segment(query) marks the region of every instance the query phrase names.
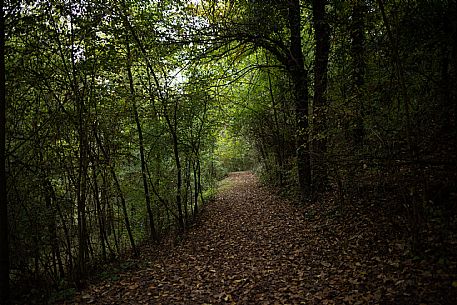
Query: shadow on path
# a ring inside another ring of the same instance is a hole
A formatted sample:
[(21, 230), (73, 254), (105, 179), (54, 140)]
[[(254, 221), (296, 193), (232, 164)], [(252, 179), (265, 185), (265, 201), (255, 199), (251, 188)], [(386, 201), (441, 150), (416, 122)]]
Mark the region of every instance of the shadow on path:
[(305, 257), (302, 247), (307, 242), (303, 239), (305, 230), (300, 212), (290, 205), (278, 202), (278, 198), (259, 186), (257, 179), (250, 171), (229, 174), (215, 200), (206, 206), (198, 225), (190, 230), (182, 242), (170, 249), (163, 249), (144, 269), (121, 275), (119, 281), (108, 283), (100, 283), (83, 292), (79, 298), (82, 303), (105, 304), (216, 304), (224, 303), (256, 304), (293, 303), (304, 299), (304, 293), (312, 283), (305, 280), (310, 274), (306, 263), (311, 257)]
[(230, 175), (223, 183), (220, 191), (215, 200), (207, 205), (196, 226), (189, 230), (182, 241), (176, 245), (164, 245), (156, 255), (147, 258), (142, 269), (120, 275), (117, 281), (98, 283), (80, 294), (75, 300), (81, 304), (340, 304), (454, 304), (456, 292), (452, 286), (453, 275), (445, 272), (440, 266), (431, 266), (425, 261), (413, 261), (394, 249), (397, 244), (375, 231), (376, 223), (367, 216), (354, 211), (348, 219), (336, 217), (332, 204), (306, 206), (306, 211), (290, 204), (274, 195), (266, 188), (260, 186), (256, 177), (251, 172), (238, 172)]

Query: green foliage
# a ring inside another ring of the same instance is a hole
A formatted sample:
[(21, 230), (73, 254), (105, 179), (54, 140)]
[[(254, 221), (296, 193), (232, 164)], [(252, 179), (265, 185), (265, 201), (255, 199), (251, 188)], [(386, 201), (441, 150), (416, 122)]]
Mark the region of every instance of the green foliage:
[[(39, 1), (12, 8), (7, 30), (7, 159), (12, 279), (18, 283), (33, 275), (34, 280), (57, 284), (64, 278), (78, 284), (90, 264), (116, 257), (140, 241), (161, 236), (172, 228), (189, 225), (204, 202), (216, 193), (217, 182), (230, 172), (255, 169), (264, 182), (277, 186), (294, 199), (299, 194), (297, 173), (300, 169), (297, 151), (305, 146), (297, 141), (304, 139), (312, 162), (327, 169), (328, 186), (340, 190), (343, 202), (349, 190), (367, 187), (367, 180), (379, 181), (373, 190), (393, 188), (397, 194), (409, 189), (417, 190), (413, 196), (403, 198), (406, 212), (433, 213), (445, 217), (455, 190), (455, 171), (442, 169), (444, 162), (455, 162), (456, 84), (455, 2), (412, 1), (385, 4), (384, 15), (378, 1), (328, 1), (326, 14), (332, 32), (326, 98), (322, 117), (316, 118), (311, 98), (307, 118), (297, 116), (297, 88), (290, 77), (295, 58), (291, 58), (290, 7), (292, 1), (201, 1), (198, 5), (183, 1), (68, 2), (64, 1)], [(312, 98), (314, 51), (312, 9), (302, 1), (301, 22), (302, 48), (309, 92)], [(298, 129), (300, 121), (309, 118), (310, 127)], [(427, 195), (434, 189), (446, 194), (438, 196)], [(326, 150), (319, 150), (316, 143), (326, 143)], [(151, 237), (152, 225), (157, 227), (157, 236)], [(150, 198), (150, 212), (145, 199)]]
[(244, 171), (252, 169), (254, 161), (254, 158), (252, 149), (247, 141), (241, 137), (238, 137), (227, 134), (227, 130), (221, 133), (221, 135), (216, 143), (217, 147), (215, 151), (216, 158), (218, 159), (222, 166), (225, 170), (230, 172), (235, 171)]
[[(125, 251), (137, 241), (148, 239), (151, 224), (147, 212), (142, 178), (137, 125), (134, 120), (132, 100), (136, 105), (143, 133), (147, 176), (152, 205), (152, 213), (160, 235), (175, 226), (179, 216), (190, 222), (202, 201), (202, 194), (214, 186), (217, 173), (211, 170), (214, 162), (212, 156), (219, 128), (215, 123), (219, 114), (207, 71), (195, 66), (182, 66), (192, 49), (182, 45), (169, 43), (155, 34), (163, 30), (165, 36), (184, 35), (185, 13), (182, 6), (160, 3), (127, 3), (128, 8), (112, 3), (93, 2), (81, 4), (39, 2), (18, 12), (17, 23), (8, 33), (7, 75), (8, 97), (8, 179), (11, 240), (13, 278), (18, 284), (30, 274), (38, 280), (57, 283), (63, 278), (81, 280), (84, 265), (110, 259)], [(132, 66), (133, 94), (129, 84), (127, 65)], [(131, 49), (131, 58), (127, 58), (127, 42)], [(182, 179), (181, 184), (176, 183), (179, 171)], [(182, 216), (177, 214), (179, 206), (184, 211)], [(175, 152), (182, 162), (178, 167)], [(182, 201), (176, 202), (177, 193)]]

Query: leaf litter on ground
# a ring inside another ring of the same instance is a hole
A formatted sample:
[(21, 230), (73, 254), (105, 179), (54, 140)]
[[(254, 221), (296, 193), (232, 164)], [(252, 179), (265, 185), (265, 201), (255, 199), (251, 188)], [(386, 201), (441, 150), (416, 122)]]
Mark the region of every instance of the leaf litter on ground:
[(323, 203), (300, 207), (279, 197), (266, 187), (261, 186), (254, 174), (245, 171), (229, 175), (227, 185), (218, 194), (215, 200), (207, 204), (196, 225), (187, 231), (181, 241), (143, 246), (140, 267), (121, 272), (113, 279), (95, 282), (66, 304), (422, 304), (457, 304), (456, 261), (451, 258), (444, 264), (425, 259), (413, 259), (405, 250), (405, 242), (392, 233), (381, 229), (383, 219), (357, 210), (336, 218), (335, 205)]

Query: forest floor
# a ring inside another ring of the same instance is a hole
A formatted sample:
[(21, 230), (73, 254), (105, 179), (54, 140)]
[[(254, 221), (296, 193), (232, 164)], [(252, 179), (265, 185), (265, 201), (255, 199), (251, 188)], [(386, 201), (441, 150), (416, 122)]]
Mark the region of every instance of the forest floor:
[(181, 240), (173, 239), (158, 246), (143, 246), (141, 259), (131, 260), (133, 266), (114, 276), (95, 282), (66, 304), (428, 304), (457, 304), (457, 279), (455, 261), (437, 261), (437, 258), (413, 257), (405, 250), (407, 246), (401, 239), (380, 229), (377, 220), (356, 211), (346, 217), (339, 216), (331, 203), (327, 206), (314, 204), (306, 207), (298, 207), (277, 196), (269, 189), (260, 185), (256, 177), (250, 172), (231, 173), (223, 183), (216, 199), (206, 205), (197, 223), (185, 233)]

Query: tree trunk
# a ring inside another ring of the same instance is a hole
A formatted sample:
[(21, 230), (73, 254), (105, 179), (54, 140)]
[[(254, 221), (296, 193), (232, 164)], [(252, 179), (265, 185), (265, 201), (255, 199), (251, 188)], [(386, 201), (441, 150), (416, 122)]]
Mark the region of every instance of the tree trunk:
[(137, 129), (138, 135), (140, 154), (141, 169), (143, 184), (146, 206), (149, 219), (150, 228), (151, 230), (150, 235), (154, 241), (157, 241), (158, 237), (157, 235), (153, 213), (151, 207), (151, 202), (149, 189), (147, 175), (146, 163), (145, 159), (144, 146), (144, 142), (142, 129), (135, 98), (135, 92), (132, 72), (131, 69), (131, 54), (130, 45), (128, 41), (126, 42), (127, 54), (127, 71), (129, 80), (130, 94), (130, 98), (132, 105), (132, 109), (134, 116)]
[(365, 11), (365, 5), (363, 0), (356, 0), (352, 9), (352, 20), (350, 29), (351, 41), (352, 73), (352, 94), (355, 99), (356, 115), (354, 123), (355, 127), (353, 131), (353, 141), (356, 148), (363, 148), (364, 135), (365, 133), (363, 119), (365, 114), (361, 91), (363, 86), (366, 66), (365, 61), (365, 33), (364, 35), (365, 27), (364, 17)]
[(102, 258), (105, 262), (107, 259), (106, 251), (105, 238), (105, 228), (101, 206), (100, 199), (100, 193), (97, 178), (97, 169), (94, 164), (92, 169), (93, 179), (93, 189), (94, 197), (96, 205), (96, 216), (98, 224), (100, 245), (102, 253)]
[(393, 35), (390, 23), (388, 18), (386, 12), (383, 0), (377, 0), (378, 5), (380, 10), (382, 19), (387, 32), (387, 35), (393, 51), (392, 54), (392, 59), (394, 66), (396, 74), (397, 79), (399, 84), (400, 93), (403, 100), (404, 109), (406, 122), (406, 130), (409, 152), (412, 158), (415, 159), (418, 157), (418, 148), (415, 137), (413, 133), (412, 123), (410, 111), (411, 105), (409, 93), (407, 88), (406, 79), (403, 63), (401, 58), (397, 39)]
[(77, 58), (76, 60), (75, 41), (76, 35), (74, 29), (74, 25), (73, 20), (74, 16), (70, 14), (71, 51), (71, 80), (72, 92), (78, 117), (78, 133), (79, 141), (78, 164), (78, 177), (76, 183), (77, 205), (78, 233), (78, 256), (77, 254), (75, 281), (77, 286), (81, 285), (81, 280), (86, 272), (86, 263), (88, 260), (88, 243), (86, 217), (86, 196), (88, 164), (88, 146), (86, 108), (83, 95), (79, 87), (78, 72), (76, 65)]
[(182, 182), (182, 170), (180, 158), (179, 153), (178, 140), (176, 132), (176, 130), (172, 130), (174, 131), (171, 131), (172, 135), (173, 147), (175, 161), (176, 165), (177, 173), (177, 181), (176, 200), (176, 204), (178, 212), (178, 223), (180, 230), (183, 230), (185, 226), (184, 224), (184, 220), (182, 208), (182, 198), (181, 194)]
[(72, 275), (74, 267), (73, 264), (72, 246), (70, 234), (67, 224), (67, 220), (64, 216), (62, 212), (61, 207), (58, 203), (56, 207), (57, 212), (61, 221), (65, 239), (66, 251), (68, 261), (66, 263), (67, 269), (67, 273)]
[(301, 31), (301, 13), (299, 0), (293, 0), (290, 2), (289, 13), (290, 43), (290, 57), (289, 69), (292, 81), (295, 98), (295, 108), (297, 124), (298, 129), (296, 139), (296, 149), (298, 177), (299, 188), (301, 199), (310, 199), (311, 189), (311, 173), (308, 131), (309, 124), (308, 119), (308, 105), (309, 101), (308, 84), (308, 73), (304, 65), (304, 59), (302, 50)]
[(176, 101), (173, 111), (173, 123), (171, 119), (166, 105), (164, 103), (164, 116), (166, 121), (172, 138), (174, 158), (177, 172), (176, 201), (176, 205), (178, 213), (177, 217), (179, 229), (182, 231), (185, 227), (183, 212), (182, 207), (182, 197), (181, 193), (182, 185), (182, 167), (179, 152), (179, 146), (177, 130), (178, 126), (177, 115), (177, 110), (178, 104)]
[[(283, 185), (283, 156), (281, 152), (281, 143), (282, 145), (280, 130), (278, 115), (277, 106), (276, 100), (274, 95), (270, 71), (271, 70), (267, 69), (267, 75), (269, 88), (269, 92), (272, 106), (273, 114), (274, 125), (273, 132), (273, 141), (274, 149), (276, 156), (276, 164), (278, 167), (277, 177), (279, 181), (279, 186), (282, 187)], [(266, 54), (266, 63), (268, 67), (269, 63), (269, 58)]]
[(330, 31), (325, 12), (326, 0), (313, 0), (313, 16), (314, 30), (316, 46), (315, 50), (314, 73), (314, 88), (313, 111), (313, 156), (312, 160), (313, 194), (315, 196), (324, 189), (327, 183), (327, 166), (325, 157), (327, 148), (326, 127), (326, 113), (328, 108), (326, 95), (328, 75), (327, 76), (330, 42)]
[(59, 240), (57, 235), (56, 214), (56, 209), (53, 207), (58, 204), (54, 188), (48, 178), (44, 177), (41, 179), (43, 179), (45, 194), (46, 207), (50, 213), (48, 221), (48, 226), (50, 241), (52, 252), (52, 258), (54, 270), (55, 274), (59, 276), (57, 277), (63, 278), (65, 275), (61, 257), (61, 253), (59, 245)]
[(129, 239), (134, 255), (137, 256), (139, 255), (139, 252), (136, 246), (131, 228), (130, 222), (127, 209), (125, 198), (122, 191), (120, 184), (114, 169), (115, 168), (111, 167), (111, 173), (113, 177), (117, 191), (121, 201), (121, 207), (123, 212), (125, 225), (126, 227)]
[(4, 8), (4, 0), (1, 1), (0, 12), (0, 164), (0, 244), (0, 304), (6, 303), (9, 297), (9, 255), (8, 232), (8, 217), (7, 204), (6, 181), (6, 144), (5, 140), (6, 126), (6, 96), (5, 63), (5, 23), (3, 6)]
[[(191, 163), (190, 158), (186, 160), (185, 175), (185, 192), (184, 199), (185, 197), (184, 204), (184, 215), (185, 225), (188, 226), (189, 222), (189, 216), (188, 214), (189, 206), (188, 202), (189, 198), (189, 194), (190, 192), (190, 197), (192, 197), (192, 192), (191, 188), (190, 175), (191, 177), (190, 171)], [(191, 199), (191, 203), (190, 207), (192, 210), (192, 198)]]
[[(130, 222), (127, 209), (125, 198), (123, 194), (121, 186), (118, 179), (113, 165), (111, 165), (108, 159), (108, 154), (105, 149), (98, 135), (96, 129), (94, 132), (95, 138), (103, 154), (109, 165), (109, 169), (115, 184), (115, 186), (121, 201), (121, 206), (124, 218), (124, 220), (128, 235), (131, 246), (135, 256), (139, 256), (139, 252), (136, 246), (131, 228)], [(115, 230), (112, 231), (115, 233)], [(117, 241), (116, 244), (118, 247)], [(116, 236), (114, 239), (116, 240)], [(119, 253), (119, 248), (118, 251)]]
[(197, 176), (197, 164), (199, 161), (198, 157), (197, 156), (197, 160), (193, 162), (192, 166), (193, 172), (194, 192), (194, 200), (193, 215), (193, 219), (194, 221), (198, 213), (198, 197), (200, 192), (199, 185), (199, 176)]
[(444, 52), (443, 60), (443, 66), (442, 71), (443, 95), (444, 107), (448, 107), (449, 111), (445, 118), (446, 121), (444, 125), (448, 127), (451, 130), (456, 130), (457, 122), (457, 87), (454, 85), (457, 81), (457, 31), (456, 26), (452, 24), (453, 19), (457, 14), (457, 1), (449, 1), (447, 10), (446, 29), (450, 36), (450, 47), (442, 46), (446, 49), (442, 51)]
[(84, 116), (81, 103), (82, 102), (79, 98), (75, 101), (79, 106), (80, 117), (79, 138), (80, 136), (79, 151), (79, 164), (78, 169), (79, 169), (77, 185), (77, 205), (78, 227), (78, 251), (76, 275), (76, 280), (78, 284), (86, 272), (86, 263), (88, 259), (88, 245), (86, 217), (86, 199), (87, 177), (88, 163), (87, 148), (88, 144), (84, 121)]

